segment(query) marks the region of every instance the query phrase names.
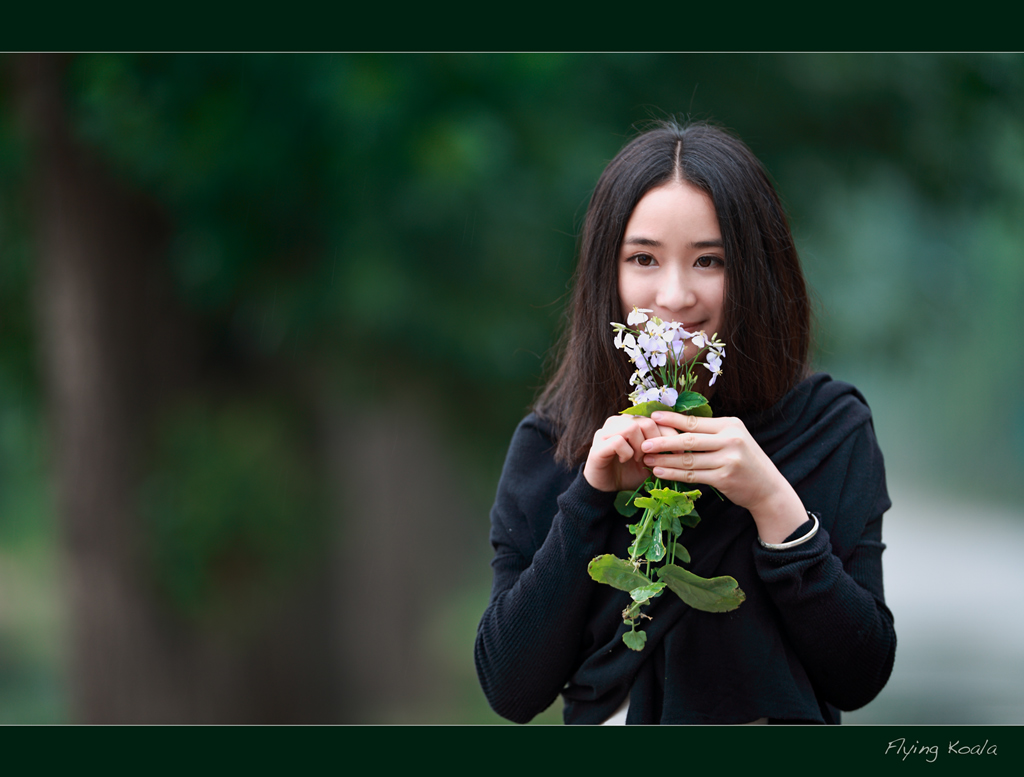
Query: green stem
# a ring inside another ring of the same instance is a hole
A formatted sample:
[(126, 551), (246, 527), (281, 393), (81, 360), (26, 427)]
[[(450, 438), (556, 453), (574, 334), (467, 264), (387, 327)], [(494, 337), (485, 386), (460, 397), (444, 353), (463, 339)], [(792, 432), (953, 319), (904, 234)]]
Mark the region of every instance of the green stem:
[[(636, 539), (633, 544), (635, 547), (639, 548), (640, 541), (644, 536), (648, 529), (652, 519), (653, 513), (652, 508), (645, 508), (645, 510), (640, 528), (636, 536)], [(637, 551), (635, 551), (630, 554), (630, 563), (636, 565)]]
[[(654, 514), (652, 508), (645, 508), (640, 527), (633, 545), (639, 547), (640, 541), (648, 530)], [(637, 554), (635, 551), (630, 553), (630, 563), (636, 564)], [(655, 477), (653, 488), (662, 488), (660, 479)], [(636, 490), (638, 491), (649, 483), (649, 478)]]

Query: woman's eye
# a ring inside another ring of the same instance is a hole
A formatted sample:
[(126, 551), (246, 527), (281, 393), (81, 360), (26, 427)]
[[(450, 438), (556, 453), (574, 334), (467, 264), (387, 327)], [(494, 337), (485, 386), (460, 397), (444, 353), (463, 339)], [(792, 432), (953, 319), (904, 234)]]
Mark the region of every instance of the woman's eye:
[(642, 267), (647, 267), (652, 266), (655, 262), (654, 258), (650, 255), (644, 254), (640, 254), (632, 257), (633, 261), (638, 265)]
[(720, 257), (712, 255), (700, 256), (696, 261), (696, 266), (703, 268), (708, 268), (716, 266), (724, 265), (724, 260)]

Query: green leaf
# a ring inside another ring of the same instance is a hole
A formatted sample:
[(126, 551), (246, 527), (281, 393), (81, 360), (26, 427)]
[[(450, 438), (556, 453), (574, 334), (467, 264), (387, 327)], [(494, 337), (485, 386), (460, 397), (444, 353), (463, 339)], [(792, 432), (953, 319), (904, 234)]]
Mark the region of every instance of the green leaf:
[(691, 560), (689, 553), (685, 547), (678, 543), (673, 543), (674, 551), (674, 557), (675, 559), (684, 563), (689, 563)]
[(680, 394), (672, 408), (658, 401), (642, 403), (621, 411), (620, 414), (636, 415), (650, 417), (653, 412), (660, 411), (672, 411), (699, 417), (711, 417), (713, 414), (706, 398), (697, 392), (687, 391)]
[(682, 523), (692, 528), (697, 526), (701, 519), (696, 510), (691, 510), (688, 514), (679, 517)]
[(713, 412), (709, 404), (703, 404), (691, 409), (684, 411), (683, 414), (692, 416), (709, 418), (713, 416)]
[(632, 501), (637, 492), (621, 491), (617, 494), (614, 505), (617, 511), (622, 515), (626, 517), (631, 517), (637, 513), (639, 509)]
[(701, 393), (689, 391), (685, 391), (680, 393), (673, 407), (674, 412), (695, 415), (694, 410), (708, 405), (708, 401)]
[(646, 509), (657, 509), (659, 505), (658, 501), (650, 497), (638, 497), (633, 501), (637, 506)]
[(628, 551), (631, 557), (637, 557), (642, 556), (647, 553), (651, 545), (652, 539), (650, 532), (646, 532), (641, 536), (640, 536), (629, 546)]
[(630, 591), (630, 595), (633, 600), (638, 603), (642, 603), (660, 594), (662, 590), (666, 587), (666, 583), (662, 582), (658, 582), (645, 586), (639, 587)]
[(628, 592), (637, 588), (654, 584), (650, 579), (635, 569), (632, 564), (613, 555), (607, 554), (593, 559), (588, 566), (588, 572), (595, 581), (610, 585), (616, 589)]
[(662, 530), (662, 520), (660, 516), (654, 521), (651, 534), (650, 547), (645, 552), (646, 557), (649, 561), (658, 562), (664, 558), (666, 553), (666, 549), (663, 543)]
[(640, 651), (644, 648), (647, 638), (646, 633), (641, 631), (632, 631), (624, 633), (623, 637), (623, 641), (629, 649), (636, 651)]
[(696, 523), (690, 524), (686, 519), (693, 511), (693, 501), (700, 496), (701, 492), (697, 490), (686, 492), (682, 492), (669, 488), (651, 489), (649, 497), (638, 497), (633, 501), (637, 506), (652, 509), (657, 516), (668, 517), (676, 516), (688, 525), (696, 525)]
[(687, 604), (696, 609), (708, 612), (726, 612), (736, 609), (745, 599), (745, 595), (734, 578), (727, 576), (722, 576), (709, 579), (702, 578), (677, 565), (664, 565), (658, 572), (659, 580), (663, 582)]
[(650, 417), (653, 412), (660, 411), (671, 411), (674, 409), (657, 401), (653, 401), (639, 404), (627, 409), (620, 411), (620, 414), (634, 415), (641, 416)]

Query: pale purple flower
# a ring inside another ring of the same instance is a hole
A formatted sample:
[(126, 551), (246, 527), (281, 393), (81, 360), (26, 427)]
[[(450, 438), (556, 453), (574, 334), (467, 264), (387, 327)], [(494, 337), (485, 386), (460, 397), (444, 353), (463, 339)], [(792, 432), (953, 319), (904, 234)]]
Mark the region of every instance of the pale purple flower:
[(659, 401), (661, 392), (659, 387), (656, 386), (646, 390), (642, 393), (642, 402)]
[(653, 334), (649, 333), (644, 333), (639, 335), (637, 342), (644, 351), (648, 353), (665, 353), (669, 349), (665, 339), (657, 332)]
[(642, 350), (638, 348), (633, 348), (625, 347), (624, 349), (632, 362), (636, 365), (637, 371), (641, 376), (645, 375), (652, 370)]
[(660, 367), (666, 365), (667, 357), (668, 345), (658, 331), (653, 334), (641, 334), (637, 339), (639, 345), (645, 352), (650, 362), (653, 367)]
[(675, 361), (680, 362), (683, 358), (687, 342), (685, 342), (693, 336), (680, 325), (673, 332), (673, 338), (671, 344), (671, 352)]

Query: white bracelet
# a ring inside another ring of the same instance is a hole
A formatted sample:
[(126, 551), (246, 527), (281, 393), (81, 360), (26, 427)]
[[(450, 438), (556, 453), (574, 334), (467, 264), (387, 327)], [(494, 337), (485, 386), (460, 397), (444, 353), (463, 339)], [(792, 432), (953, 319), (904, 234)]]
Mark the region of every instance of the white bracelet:
[(758, 541), (762, 547), (771, 550), (783, 550), (792, 548), (808, 541), (815, 536), (819, 527), (819, 520), (817, 515), (808, 511), (808, 516), (814, 521), (814, 525), (808, 533), (794, 540), (787, 542), (778, 544), (766, 543), (758, 536)]

